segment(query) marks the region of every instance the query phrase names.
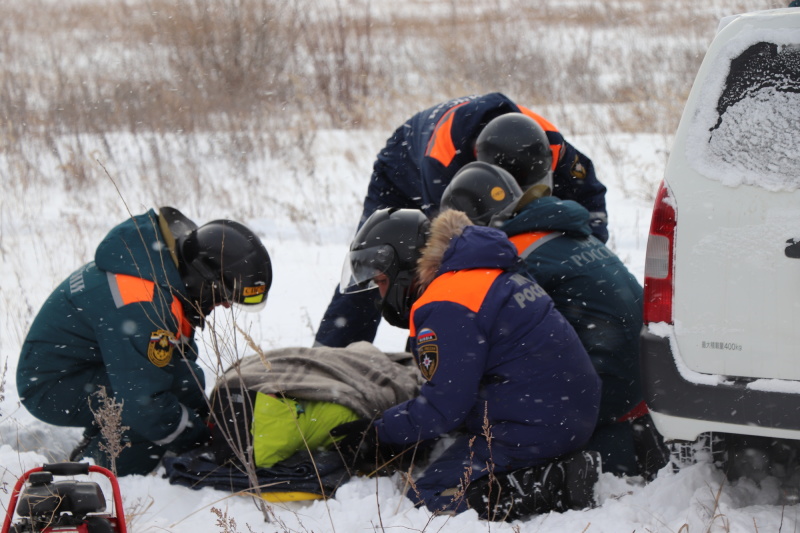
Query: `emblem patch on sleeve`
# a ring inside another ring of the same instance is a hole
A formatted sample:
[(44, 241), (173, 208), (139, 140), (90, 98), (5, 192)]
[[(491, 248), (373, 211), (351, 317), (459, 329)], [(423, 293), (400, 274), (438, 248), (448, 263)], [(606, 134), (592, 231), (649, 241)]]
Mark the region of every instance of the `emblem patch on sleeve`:
[(428, 381), (430, 381), (434, 375), (438, 367), (439, 362), (438, 345), (434, 344), (427, 344), (422, 346), (418, 347), (418, 366), (423, 377)]
[(159, 368), (166, 366), (171, 361), (174, 349), (177, 343), (174, 334), (166, 330), (157, 330), (151, 334), (150, 341), (147, 352), (148, 360)]
[(581, 180), (585, 179), (587, 172), (585, 167), (581, 163), (578, 156), (576, 155), (570, 170), (573, 177), (577, 179)]

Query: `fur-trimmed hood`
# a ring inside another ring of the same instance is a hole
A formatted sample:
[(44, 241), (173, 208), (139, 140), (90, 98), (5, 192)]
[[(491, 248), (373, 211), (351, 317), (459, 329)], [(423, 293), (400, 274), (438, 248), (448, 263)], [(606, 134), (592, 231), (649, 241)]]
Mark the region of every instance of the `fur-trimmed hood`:
[(509, 269), (519, 261), (516, 249), (503, 232), (494, 228), (473, 225), (465, 213), (455, 210), (445, 210), (431, 222), (430, 236), (417, 264), (417, 278), (420, 290), (424, 291), (437, 276), (444, 272), (478, 268), (494, 268)]

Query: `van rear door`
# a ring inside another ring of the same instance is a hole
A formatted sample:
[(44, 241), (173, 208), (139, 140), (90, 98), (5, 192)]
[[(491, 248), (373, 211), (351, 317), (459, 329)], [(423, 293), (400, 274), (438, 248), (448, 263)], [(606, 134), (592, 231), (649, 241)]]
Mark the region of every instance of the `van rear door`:
[(673, 262), (674, 297), (673, 304), (674, 339), (679, 357), (693, 371), (739, 378), (767, 378), (800, 380), (800, 243), (800, 192), (800, 9), (780, 9), (740, 16), (725, 23), (709, 49), (687, 103), (664, 176), (677, 214)]

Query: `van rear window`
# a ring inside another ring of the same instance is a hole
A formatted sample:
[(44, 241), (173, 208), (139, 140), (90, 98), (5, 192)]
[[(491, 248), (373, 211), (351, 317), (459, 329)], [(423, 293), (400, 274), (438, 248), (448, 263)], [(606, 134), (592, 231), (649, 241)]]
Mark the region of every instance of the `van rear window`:
[(730, 187), (744, 184), (757, 186), (776, 191), (800, 189), (800, 43), (800, 32), (792, 31), (794, 41), (786, 42), (761, 40), (743, 45), (741, 39), (731, 40), (717, 57), (718, 66), (711, 71), (705, 82), (687, 141), (687, 157), (692, 167), (706, 177), (721, 181)]

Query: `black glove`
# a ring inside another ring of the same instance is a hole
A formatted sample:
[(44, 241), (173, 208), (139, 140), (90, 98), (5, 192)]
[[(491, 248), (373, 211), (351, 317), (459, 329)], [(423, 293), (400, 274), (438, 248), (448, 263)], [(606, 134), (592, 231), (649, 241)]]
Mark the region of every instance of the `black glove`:
[(371, 419), (364, 418), (339, 425), (330, 430), (330, 435), (336, 439), (343, 437), (335, 441), (338, 448), (345, 454), (354, 461), (363, 460), (369, 460), (374, 457), (375, 451), (378, 445), (377, 440), (377, 431)]
[(590, 225), (592, 234), (602, 242), (605, 243), (609, 240), (609, 234), (607, 224), (607, 217), (604, 213), (594, 212), (590, 214)]
[(167, 450), (180, 454), (192, 449), (201, 447), (208, 443), (211, 438), (211, 434), (210, 429), (205, 422), (198, 417), (194, 417), (183, 431), (174, 441), (166, 445)]

